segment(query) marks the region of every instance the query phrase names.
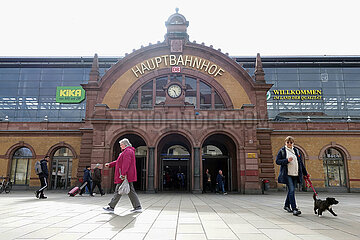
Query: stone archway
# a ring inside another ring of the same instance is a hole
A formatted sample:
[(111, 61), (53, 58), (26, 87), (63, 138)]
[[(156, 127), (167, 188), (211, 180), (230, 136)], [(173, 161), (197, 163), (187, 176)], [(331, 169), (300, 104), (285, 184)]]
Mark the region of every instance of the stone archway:
[(162, 137), (157, 146), (157, 150), (158, 180), (159, 178), (157, 189), (161, 191), (189, 192), (192, 188), (192, 163), (193, 161), (192, 146), (189, 140), (184, 136), (177, 133), (172, 133)]
[[(121, 151), (120, 149), (119, 142), (122, 139), (127, 138), (135, 149), (136, 166), (137, 170), (137, 180), (134, 184), (135, 189), (141, 191), (145, 191), (146, 189), (146, 184), (147, 160), (148, 153), (147, 152), (147, 146), (145, 140), (139, 135), (135, 133), (127, 133), (129, 134), (124, 134), (118, 137), (116, 141), (113, 144), (112, 159), (116, 160)], [(112, 171), (112, 175), (113, 177), (114, 170), (113, 168)]]
[[(220, 169), (225, 177), (225, 190), (230, 191), (237, 190), (237, 160), (236, 143), (228, 136), (224, 134), (220, 133), (214, 133), (216, 134), (209, 135), (204, 141), (202, 145), (202, 153), (201, 162), (204, 175), (207, 168), (212, 176), (211, 177), (211, 190), (215, 190), (216, 182), (216, 177)], [(203, 179), (207, 181), (206, 176), (203, 176)], [(204, 184), (206, 183), (204, 180)]]

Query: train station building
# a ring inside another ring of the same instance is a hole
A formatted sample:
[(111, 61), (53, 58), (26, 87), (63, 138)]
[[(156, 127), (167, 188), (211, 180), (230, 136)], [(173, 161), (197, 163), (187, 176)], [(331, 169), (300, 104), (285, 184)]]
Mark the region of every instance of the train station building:
[(136, 159), (138, 178), (135, 189), (146, 192), (191, 192), (200, 193), (204, 188), (205, 170), (209, 169), (214, 189), (217, 172), (221, 169), (226, 177), (226, 191), (241, 193), (260, 193), (262, 180), (269, 180), (271, 189), (282, 189), (283, 185), (277, 183), (278, 167), (275, 162), (276, 154), (284, 144), (284, 140), (289, 134), (295, 138), (295, 144), (300, 150), (315, 187), (330, 191), (356, 191), (360, 189), (360, 56), (270, 56), (262, 57), (258, 54), (251, 57), (232, 56), (210, 46), (190, 40), (187, 31), (189, 23), (184, 16), (176, 12), (165, 23), (167, 31), (163, 41), (143, 47), (121, 58), (83, 57), (0, 57), (0, 176), (9, 176), (15, 188), (34, 188), (40, 184), (34, 169), (35, 162), (46, 155), (50, 156), (50, 189), (68, 189), (77, 184), (82, 177), (85, 166), (100, 163), (103, 175), (103, 187), (108, 191), (112, 190), (114, 170), (104, 167), (105, 163), (115, 160), (120, 153), (119, 140), (127, 137), (136, 149)]

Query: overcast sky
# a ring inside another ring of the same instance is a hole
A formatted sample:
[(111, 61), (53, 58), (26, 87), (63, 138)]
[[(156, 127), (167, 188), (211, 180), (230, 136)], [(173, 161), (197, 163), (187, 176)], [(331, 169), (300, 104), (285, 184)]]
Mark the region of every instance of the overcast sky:
[(97, 52), (100, 57), (109, 56), (122, 56), (126, 53), (131, 53), (133, 49), (163, 40), (166, 32), (165, 22), (177, 7), (189, 22), (188, 33), (191, 41), (213, 45), (215, 49), (221, 48), (224, 53), (228, 52), (232, 56), (255, 56), (258, 52), (263, 56), (286, 55), (360, 55), (359, 13), (359, 4), (354, 0), (303, 0), (299, 1), (291, 0), (191, 0), (95, 0), (0, 0), (0, 56), (92, 56)]

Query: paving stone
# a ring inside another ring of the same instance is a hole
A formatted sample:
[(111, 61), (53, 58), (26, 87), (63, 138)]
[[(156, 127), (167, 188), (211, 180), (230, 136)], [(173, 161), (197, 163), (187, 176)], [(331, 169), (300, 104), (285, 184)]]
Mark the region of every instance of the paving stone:
[(332, 193), (340, 202), (333, 210), (340, 216), (336, 217), (327, 212), (320, 219), (313, 211), (313, 201), (311, 192), (296, 193), (297, 202), (302, 212), (301, 216), (294, 216), (282, 210), (286, 192), (272, 192), (265, 195), (256, 195), (230, 194), (226, 196), (211, 194), (177, 194), (173, 193), (147, 194), (138, 193), (144, 210), (140, 213), (130, 213), (132, 207), (128, 197), (123, 197), (113, 213), (106, 212), (101, 208), (107, 205), (113, 194), (102, 196), (97, 195), (93, 198), (87, 197), (79, 197), (69, 198), (65, 192), (47, 191), (48, 200), (36, 200), (32, 191), (13, 191), (8, 195), (0, 195), (0, 239), (8, 240), (15, 239), (48, 239), (52, 240), (61, 239), (109, 239), (113, 240), (122, 239), (157, 239), (175, 239), (179, 240), (194, 239), (246, 239), (257, 240), (282, 239), (327, 240), (332, 239), (351, 240), (360, 239), (360, 216), (359, 193)]

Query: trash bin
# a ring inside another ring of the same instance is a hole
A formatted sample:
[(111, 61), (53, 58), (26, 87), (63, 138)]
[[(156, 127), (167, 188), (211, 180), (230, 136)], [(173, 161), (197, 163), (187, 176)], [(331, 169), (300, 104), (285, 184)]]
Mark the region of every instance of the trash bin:
[(263, 195), (265, 191), (269, 190), (270, 186), (270, 182), (269, 184), (270, 181), (266, 179), (262, 179), (262, 193)]

